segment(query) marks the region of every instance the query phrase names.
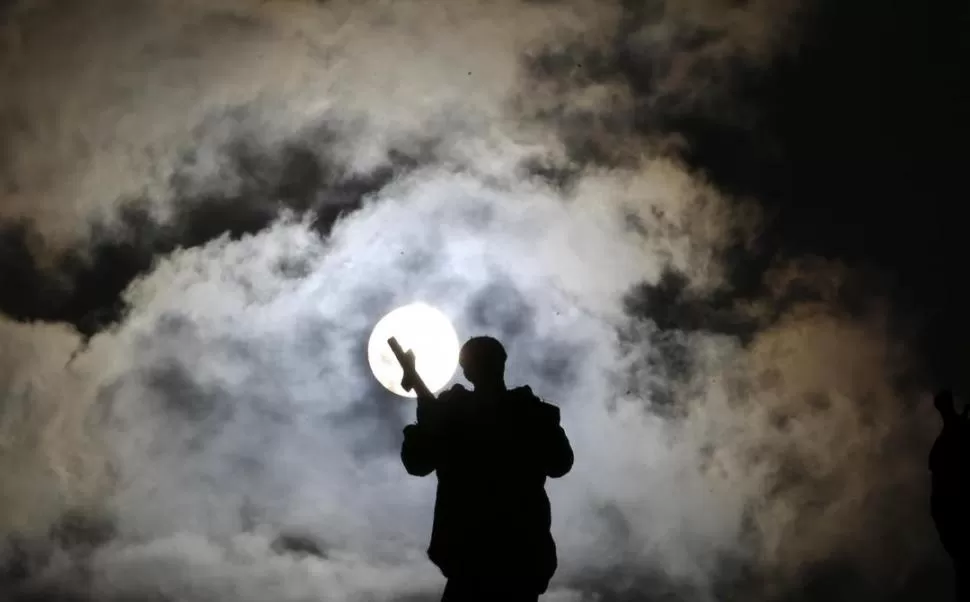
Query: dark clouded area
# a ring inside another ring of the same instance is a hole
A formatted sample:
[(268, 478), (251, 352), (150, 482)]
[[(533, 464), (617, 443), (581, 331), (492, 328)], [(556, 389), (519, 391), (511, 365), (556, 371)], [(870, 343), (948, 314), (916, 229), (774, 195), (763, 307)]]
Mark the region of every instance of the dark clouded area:
[[(199, 171), (193, 147), (180, 154), (168, 181), (177, 203), (168, 222), (159, 224), (151, 213), (148, 199), (122, 199), (110, 226), (96, 221), (91, 224), (90, 242), (86, 246), (62, 251), (47, 265), (39, 265), (31, 245), (43, 244), (28, 220), (7, 222), (0, 237), (4, 250), (0, 274), (6, 285), (0, 295), (0, 311), (18, 320), (68, 321), (87, 337), (117, 321), (125, 308), (120, 295), (132, 280), (148, 271), (154, 259), (179, 248), (196, 247), (224, 235), (233, 239), (265, 229), (284, 210), (314, 214), (316, 230), (325, 235), (338, 216), (358, 208), (366, 195), (373, 193), (418, 164), (420, 157), (412, 157), (391, 147), (385, 161), (366, 173), (350, 173), (327, 150), (341, 143), (340, 137), (323, 123), (275, 145), (265, 144), (246, 130), (246, 110), (232, 110), (218, 117), (219, 125), (240, 132), (218, 149), (235, 181), (232, 187), (214, 186)], [(195, 133), (195, 137), (204, 139), (211, 128), (204, 122)]]
[(967, 8), (953, 4), (811, 1), (339, 2), (216, 0), (25, 0), (0, 3), (0, 593), (12, 600), (433, 600), (442, 580), (425, 556), (434, 483), (406, 476), (395, 451), (413, 408), (382, 389), (367, 369), (366, 340), (381, 314), (418, 298), (442, 308), (463, 337), (484, 333), (500, 336), (510, 350), (510, 379), (559, 404), (578, 456), (573, 474), (549, 485), (561, 566), (546, 598), (560, 602), (650, 600), (787, 602), (946, 599), (950, 571), (928, 517), (926, 458), (936, 427), (928, 393), (944, 381), (966, 390), (968, 319), (962, 309), (961, 182)]

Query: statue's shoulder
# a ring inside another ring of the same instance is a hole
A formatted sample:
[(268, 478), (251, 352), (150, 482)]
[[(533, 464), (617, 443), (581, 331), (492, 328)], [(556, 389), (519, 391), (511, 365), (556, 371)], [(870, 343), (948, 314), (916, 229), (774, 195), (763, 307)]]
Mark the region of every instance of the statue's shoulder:
[(457, 383), (450, 388), (438, 394), (438, 400), (442, 401), (457, 400), (467, 397), (471, 392), (459, 383)]
[(543, 403), (541, 399), (534, 393), (530, 386), (526, 385), (509, 389), (509, 394), (517, 401), (536, 403)]
[(533, 392), (532, 388), (526, 385), (509, 390), (515, 401), (528, 411), (535, 414), (544, 419), (558, 423), (560, 419), (560, 409), (555, 405), (543, 400)]

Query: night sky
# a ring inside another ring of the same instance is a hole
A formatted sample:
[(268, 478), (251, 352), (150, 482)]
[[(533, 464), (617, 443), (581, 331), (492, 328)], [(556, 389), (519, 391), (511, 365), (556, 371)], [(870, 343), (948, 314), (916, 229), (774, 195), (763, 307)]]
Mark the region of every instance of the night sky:
[(961, 263), (960, 140), (967, 127), (965, 103), (967, 43), (958, 32), (967, 24), (968, 10), (957, 2), (899, 3), (889, 6), (871, 2), (831, 3), (821, 3), (795, 58), (779, 60), (768, 72), (742, 75), (741, 93), (758, 122), (755, 128), (724, 128), (704, 122), (686, 127), (695, 146), (688, 160), (729, 190), (755, 196), (777, 214), (759, 249), (763, 255), (812, 253), (873, 272), (872, 293), (887, 292), (892, 298), (903, 327), (917, 337), (928, 380), (965, 388), (968, 357), (965, 341), (968, 325), (960, 300), (959, 267)]
[(510, 349), (510, 382), (523, 382), (560, 407), (577, 455), (575, 471), (549, 486), (561, 566), (546, 598), (555, 601), (742, 600), (757, 602), (948, 599), (950, 570), (929, 520), (926, 456), (939, 425), (928, 400), (941, 385), (967, 394), (970, 322), (964, 309), (963, 139), (968, 126), (967, 3), (797, 0), (341, 2), (217, 0), (0, 1), (0, 592), (13, 600), (435, 600), (442, 580), (425, 556), (435, 484), (406, 476), (396, 453), (413, 407), (380, 388), (369, 372), (364, 351), (371, 327), (388, 310), (420, 298), (450, 314), (461, 337), (492, 333)]

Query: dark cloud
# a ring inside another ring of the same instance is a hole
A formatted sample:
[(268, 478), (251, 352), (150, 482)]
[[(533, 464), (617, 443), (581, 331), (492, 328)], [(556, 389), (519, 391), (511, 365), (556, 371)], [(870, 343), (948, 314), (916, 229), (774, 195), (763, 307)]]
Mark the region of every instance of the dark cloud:
[[(671, 138), (687, 157), (706, 152), (718, 135), (742, 137), (752, 151), (759, 149), (767, 159), (775, 146), (770, 138), (750, 131), (761, 121), (760, 106), (745, 94), (745, 83), (764, 78), (763, 46), (771, 46), (772, 33), (762, 30), (764, 21), (798, 39), (800, 31), (814, 19), (814, 3), (778, 3), (776, 8), (730, 3), (719, 6), (700, 4), (689, 6), (660, 0), (641, 2), (619, 2), (619, 14), (606, 37), (580, 37), (532, 52), (524, 58), (524, 70), (534, 81), (559, 93), (559, 98), (550, 104), (540, 104), (534, 117), (562, 129), (570, 157), (578, 162), (605, 165), (624, 165), (631, 159), (627, 143), (631, 136), (647, 140)], [(572, 94), (599, 86), (610, 88), (615, 93), (599, 102), (580, 107), (568, 101)], [(716, 160), (743, 163), (744, 159), (731, 157), (731, 140), (724, 139)], [(691, 166), (706, 170), (711, 166), (705, 161), (694, 161)], [(777, 10), (780, 16), (772, 20), (772, 10)]]
[[(367, 195), (376, 193), (393, 180), (420, 165), (428, 157), (390, 149), (385, 163), (365, 174), (348, 173), (348, 168), (325, 151), (341, 143), (336, 133), (322, 125), (304, 137), (271, 147), (243, 134), (219, 150), (235, 183), (231, 188), (217, 187), (195, 175), (196, 159), (192, 151), (184, 153), (169, 183), (176, 199), (174, 216), (162, 223), (151, 213), (149, 200), (126, 200), (110, 224), (93, 224), (90, 244), (62, 252), (48, 265), (38, 258), (43, 242), (26, 221), (0, 225), (0, 278), (7, 284), (0, 293), (0, 311), (17, 320), (67, 322), (87, 337), (118, 321), (125, 309), (121, 294), (136, 277), (146, 274), (155, 260), (177, 249), (197, 247), (225, 235), (232, 239), (264, 230), (284, 210), (314, 214), (317, 231), (325, 235), (337, 218), (358, 208)], [(295, 274), (307, 268), (297, 264), (281, 264), (278, 269)], [(240, 120), (232, 113), (219, 119)], [(203, 125), (198, 136), (205, 137)]]
[(629, 314), (651, 320), (662, 330), (702, 331), (727, 334), (750, 340), (758, 325), (754, 318), (741, 315), (733, 305), (738, 300), (726, 292), (699, 297), (690, 292), (688, 278), (678, 272), (666, 271), (656, 284), (644, 284), (631, 291), (627, 298), (626, 309)]
[[(900, 311), (923, 315), (921, 348), (927, 360), (926, 377), (961, 380), (956, 369), (967, 324), (952, 304), (950, 259), (959, 257), (956, 206), (952, 203), (953, 145), (943, 140), (966, 128), (957, 110), (962, 51), (953, 23), (965, 20), (966, 7), (908, 3), (888, 7), (873, 1), (847, 6), (837, 2), (805, 3), (783, 26), (798, 43), (763, 64), (731, 52), (733, 31), (723, 23), (672, 19), (670, 2), (624, 3), (623, 16), (606, 42), (577, 40), (530, 54), (524, 64), (531, 77), (567, 97), (576, 90), (602, 84), (623, 92), (619, 99), (580, 109), (566, 101), (542, 107), (535, 116), (562, 129), (573, 162), (621, 166), (628, 158), (623, 142), (633, 132), (645, 138), (674, 137), (673, 147), (692, 169), (709, 176), (718, 187), (742, 197), (755, 196), (772, 216), (770, 227), (759, 234), (759, 248), (731, 262), (742, 265), (748, 281), (759, 281), (778, 255), (800, 256), (806, 253), (849, 261), (853, 267), (897, 274), (896, 282), (879, 290), (891, 295)], [(683, 86), (670, 87), (672, 70), (685, 67)], [(642, 32), (663, 23), (663, 35), (643, 36)], [(551, 182), (561, 178), (562, 170), (547, 170)]]

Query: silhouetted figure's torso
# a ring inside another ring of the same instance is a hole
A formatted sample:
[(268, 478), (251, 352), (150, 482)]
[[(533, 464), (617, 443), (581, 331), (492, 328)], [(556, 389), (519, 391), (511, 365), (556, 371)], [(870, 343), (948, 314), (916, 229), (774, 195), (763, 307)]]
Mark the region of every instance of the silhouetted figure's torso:
[(428, 555), (448, 580), (444, 600), (494, 599), (509, 600), (533, 600), (545, 590), (557, 566), (556, 549), (550, 532), (551, 508), (544, 487), (546, 478), (564, 476), (572, 466), (573, 452), (559, 421), (559, 409), (538, 399), (527, 386), (490, 396), (468, 391), (458, 384), (431, 403), (417, 424), (406, 427), (401, 459), (410, 474), (424, 476), (436, 470), (438, 482), (433, 529)]
[(944, 425), (931, 450), (929, 458), (932, 485), (931, 496), (931, 513), (943, 547), (953, 560), (956, 577), (957, 600), (970, 600), (970, 573), (970, 504), (970, 482), (966, 479), (970, 471), (970, 426), (966, 418), (946, 411), (943, 416)]

